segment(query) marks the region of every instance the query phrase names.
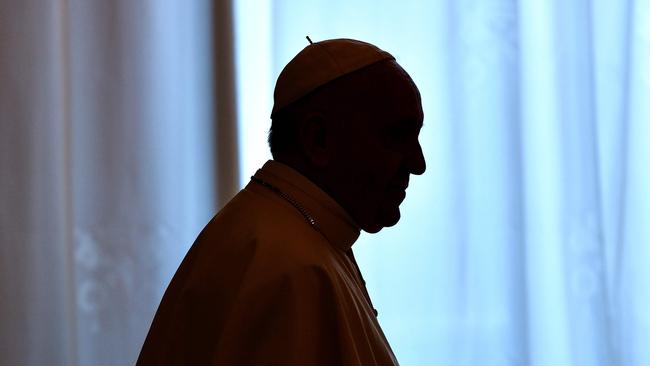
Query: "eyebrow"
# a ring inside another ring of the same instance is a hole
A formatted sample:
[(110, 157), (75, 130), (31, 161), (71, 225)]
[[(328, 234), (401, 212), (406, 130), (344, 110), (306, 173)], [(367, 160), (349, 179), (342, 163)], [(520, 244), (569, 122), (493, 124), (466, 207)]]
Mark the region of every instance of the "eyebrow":
[(406, 118), (402, 120), (401, 119), (400, 123), (406, 123), (413, 126), (418, 129), (421, 129), (424, 125), (424, 121), (417, 118)]

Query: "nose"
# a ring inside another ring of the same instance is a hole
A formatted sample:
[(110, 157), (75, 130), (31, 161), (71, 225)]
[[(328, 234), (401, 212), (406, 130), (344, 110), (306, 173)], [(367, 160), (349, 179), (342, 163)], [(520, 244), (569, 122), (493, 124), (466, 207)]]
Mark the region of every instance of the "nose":
[(415, 175), (419, 175), (423, 174), (426, 170), (426, 163), (420, 143), (416, 142), (409, 155), (408, 160), (409, 169), (410, 173)]

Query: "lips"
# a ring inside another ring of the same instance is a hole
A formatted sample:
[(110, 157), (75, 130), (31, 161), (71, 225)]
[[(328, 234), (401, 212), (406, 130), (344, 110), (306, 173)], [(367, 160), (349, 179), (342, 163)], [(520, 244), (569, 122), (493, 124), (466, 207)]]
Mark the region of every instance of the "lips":
[(392, 189), (397, 189), (405, 191), (408, 188), (409, 184), (409, 179), (400, 179), (400, 180), (395, 182), (394, 184), (390, 184), (389, 188), (390, 187)]
[(389, 196), (391, 200), (401, 203), (405, 198), (406, 194), (405, 189), (406, 191), (406, 188), (398, 187), (391, 187), (388, 191), (388, 198)]
[(401, 203), (405, 198), (406, 196), (406, 194), (405, 190), (402, 190), (399, 192), (400, 194), (399, 202)]
[(394, 180), (393, 183), (388, 185), (386, 193), (388, 198), (393, 202), (397, 202), (397, 206), (402, 203), (406, 196), (406, 190), (409, 185), (409, 181), (408, 177), (406, 178), (402, 178)]

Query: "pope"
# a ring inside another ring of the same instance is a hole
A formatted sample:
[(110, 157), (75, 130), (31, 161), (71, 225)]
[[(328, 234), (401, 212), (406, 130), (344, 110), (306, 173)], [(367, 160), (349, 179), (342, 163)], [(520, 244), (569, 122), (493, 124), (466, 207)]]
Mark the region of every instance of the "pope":
[(398, 365), (397, 361), (377, 320), (377, 316), (351, 248), (362, 230), (373, 234), (398, 222), (410, 176), (425, 173), (425, 162), (419, 141), (423, 118), (420, 93), (411, 78), (390, 54), (368, 43), (349, 39), (332, 39), (310, 44), (294, 57), (280, 73), (275, 87), (269, 143), (273, 159), (265, 163), (244, 187), (204, 228), (180, 265), (162, 299), (138, 359), (139, 365)]

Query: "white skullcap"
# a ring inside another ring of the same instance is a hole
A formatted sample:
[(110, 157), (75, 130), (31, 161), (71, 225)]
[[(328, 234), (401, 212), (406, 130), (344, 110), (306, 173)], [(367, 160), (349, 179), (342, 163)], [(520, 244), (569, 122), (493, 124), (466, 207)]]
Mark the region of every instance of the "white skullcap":
[(277, 80), (274, 93), (274, 104), (271, 117), (277, 114), (280, 110), (312, 92), (316, 89), (340, 77), (369, 65), (388, 59), (395, 60), (392, 55), (369, 43), (350, 39), (333, 39), (310, 44), (299, 53), (284, 67)]

